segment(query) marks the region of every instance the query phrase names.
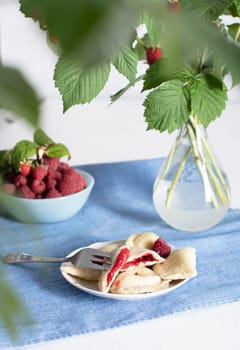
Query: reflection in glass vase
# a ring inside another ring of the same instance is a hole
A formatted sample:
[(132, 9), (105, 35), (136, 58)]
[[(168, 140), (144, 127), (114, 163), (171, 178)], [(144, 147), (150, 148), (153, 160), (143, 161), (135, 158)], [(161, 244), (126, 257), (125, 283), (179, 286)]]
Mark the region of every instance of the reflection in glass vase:
[(169, 154), (161, 168), (154, 184), (153, 195), (153, 200), (155, 208), (162, 219), (171, 226), (177, 229), (185, 231), (200, 231), (208, 229), (220, 222), (227, 212), (230, 205), (230, 192), (227, 177), (220, 167), (209, 145), (205, 129), (195, 118), (191, 116), (188, 121), (181, 129), (171, 149)]

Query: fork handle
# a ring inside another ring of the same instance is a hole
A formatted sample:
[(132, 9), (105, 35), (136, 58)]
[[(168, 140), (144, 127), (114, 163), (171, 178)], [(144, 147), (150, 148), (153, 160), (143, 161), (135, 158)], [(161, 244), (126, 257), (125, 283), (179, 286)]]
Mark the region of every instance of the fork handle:
[(34, 256), (29, 254), (21, 253), (12, 253), (8, 254), (2, 258), (2, 262), (8, 264), (20, 263), (37, 262), (64, 262), (68, 260), (65, 258), (55, 258), (38, 256)]

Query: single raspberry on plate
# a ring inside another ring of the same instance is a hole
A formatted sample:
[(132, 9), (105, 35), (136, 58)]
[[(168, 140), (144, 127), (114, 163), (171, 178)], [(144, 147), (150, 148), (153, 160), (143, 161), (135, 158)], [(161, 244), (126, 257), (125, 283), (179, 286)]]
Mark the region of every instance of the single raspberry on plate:
[(42, 180), (47, 174), (48, 172), (48, 167), (43, 165), (37, 165), (36, 167), (32, 169), (32, 175), (34, 179)]
[(60, 162), (59, 158), (56, 157), (52, 157), (44, 156), (43, 160), (43, 164), (47, 166), (48, 166), (49, 170), (57, 170), (58, 166), (59, 166)]
[(162, 49), (158, 47), (152, 48), (154, 47), (150, 47), (148, 48), (147, 48), (146, 52), (146, 56), (148, 64), (150, 65), (157, 61), (161, 59), (163, 55)]
[(37, 194), (41, 194), (45, 191), (46, 187), (46, 185), (44, 181), (43, 180), (35, 179), (32, 182), (31, 186), (31, 190), (37, 195)]
[(61, 193), (55, 188), (53, 188), (49, 190), (46, 194), (45, 198), (54, 198), (61, 197)]
[(159, 237), (154, 243), (152, 250), (156, 251), (161, 257), (166, 258), (167, 258), (171, 251), (171, 247), (169, 245), (163, 238)]
[(14, 194), (16, 190), (16, 186), (14, 184), (10, 183), (6, 183), (4, 184), (3, 184), (2, 188), (4, 192), (10, 195), (13, 195)]
[(34, 199), (35, 197), (35, 193), (30, 189), (28, 185), (24, 185), (20, 187), (19, 192), (19, 196), (27, 199)]
[(15, 176), (14, 180), (14, 184), (18, 187), (21, 187), (22, 185), (26, 185), (28, 181), (27, 178), (27, 177), (20, 173), (19, 173)]
[(27, 163), (20, 163), (19, 170), (19, 171), (22, 175), (27, 176), (30, 174), (31, 170), (31, 164)]

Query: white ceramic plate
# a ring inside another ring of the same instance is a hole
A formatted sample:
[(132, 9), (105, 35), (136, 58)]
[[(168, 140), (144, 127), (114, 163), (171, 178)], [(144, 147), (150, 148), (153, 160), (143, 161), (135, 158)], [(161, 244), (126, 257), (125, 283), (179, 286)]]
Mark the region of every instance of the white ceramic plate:
[[(151, 293), (139, 294), (135, 295), (131, 294), (123, 295), (121, 294), (105, 293), (98, 290), (97, 282), (87, 281), (70, 275), (60, 270), (65, 280), (75, 287), (83, 291), (96, 296), (100, 297), (113, 299), (120, 300), (134, 300), (145, 299), (149, 298), (163, 295), (168, 293), (180, 287), (187, 282), (190, 278), (184, 280), (178, 281), (170, 286), (169, 288), (155, 292)], [(115, 243), (114, 242), (99, 242), (89, 245), (88, 247), (99, 249), (106, 245), (110, 243)], [(67, 255), (69, 256), (84, 248), (80, 248)], [(72, 263), (65, 263), (61, 265), (68, 265)]]

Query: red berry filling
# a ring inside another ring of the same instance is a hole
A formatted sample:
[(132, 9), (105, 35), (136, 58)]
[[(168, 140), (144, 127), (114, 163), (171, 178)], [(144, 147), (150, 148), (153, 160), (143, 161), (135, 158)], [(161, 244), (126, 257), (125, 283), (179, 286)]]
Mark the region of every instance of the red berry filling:
[(130, 253), (130, 249), (126, 247), (122, 248), (116, 259), (113, 266), (112, 267), (109, 271), (107, 277), (107, 287), (111, 283), (115, 275), (122, 267), (125, 263), (129, 257)]
[(122, 267), (123, 270), (127, 270), (129, 267), (133, 267), (138, 266), (142, 263), (151, 262), (156, 262), (156, 258), (150, 253), (148, 253), (141, 255), (141, 256), (129, 261), (125, 263)]

